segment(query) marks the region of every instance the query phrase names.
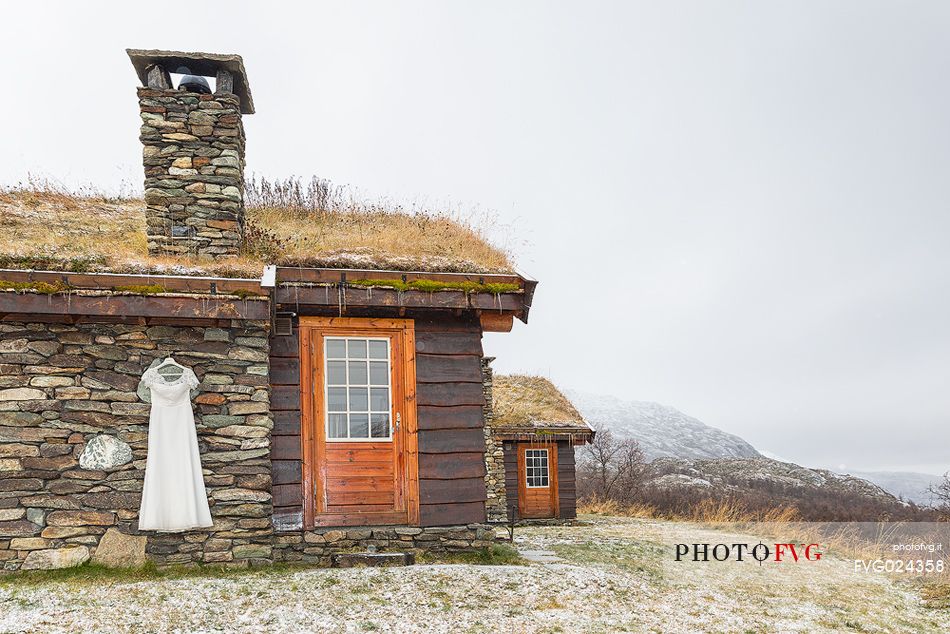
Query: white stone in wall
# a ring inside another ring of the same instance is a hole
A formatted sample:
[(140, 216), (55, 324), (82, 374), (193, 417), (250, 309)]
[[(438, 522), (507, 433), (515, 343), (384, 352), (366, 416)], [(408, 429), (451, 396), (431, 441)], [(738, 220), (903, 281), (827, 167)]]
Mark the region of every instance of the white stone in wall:
[(21, 567), (22, 570), (46, 570), (73, 567), (89, 561), (90, 553), (88, 547), (80, 545), (56, 549), (40, 550), (31, 551)]
[(43, 400), (47, 399), (46, 393), (41, 390), (27, 387), (16, 388), (0, 390), (0, 401), (14, 401), (37, 400)]
[(108, 470), (126, 464), (132, 460), (132, 451), (128, 444), (109, 435), (101, 434), (89, 441), (83, 451), (79, 459), (79, 464), (83, 469), (98, 470)]

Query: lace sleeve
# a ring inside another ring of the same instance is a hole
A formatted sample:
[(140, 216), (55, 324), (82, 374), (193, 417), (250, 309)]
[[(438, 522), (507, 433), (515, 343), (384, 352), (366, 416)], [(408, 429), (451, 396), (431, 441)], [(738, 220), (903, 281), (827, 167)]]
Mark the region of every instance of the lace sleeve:
[(153, 386), (156, 376), (156, 372), (154, 368), (150, 368), (144, 372), (141, 379), (141, 383), (144, 387), (149, 388)]
[(185, 375), (184, 380), (192, 390), (197, 388), (199, 385), (199, 381), (192, 369), (188, 368), (185, 371)]

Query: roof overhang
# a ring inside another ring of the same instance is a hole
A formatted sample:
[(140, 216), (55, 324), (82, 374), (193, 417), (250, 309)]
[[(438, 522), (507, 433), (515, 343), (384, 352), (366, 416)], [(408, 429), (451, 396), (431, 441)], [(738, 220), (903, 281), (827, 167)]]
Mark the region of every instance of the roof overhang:
[(587, 426), (578, 426), (575, 427), (493, 427), (493, 433), (496, 438), (503, 441), (541, 442), (556, 440), (566, 440), (575, 445), (583, 445), (592, 441), (596, 432)]
[[(472, 310), (479, 316), (485, 331), (510, 332), (513, 319), (517, 318), (526, 324), (537, 282), (517, 274), (459, 273), (282, 267), (277, 267), (276, 274), (275, 300), (279, 310), (293, 310), (298, 313), (301, 307), (334, 308), (344, 313), (348, 310), (378, 308), (404, 310), (413, 309), (444, 310)], [(426, 284), (431, 290), (418, 290), (406, 287), (414, 282)], [(511, 289), (498, 293), (478, 288), (507, 287)], [(452, 288), (469, 284), (469, 289)]]
[(59, 317), (76, 320), (83, 318), (98, 318), (109, 320), (139, 322), (154, 320), (235, 320), (266, 321), (270, 319), (269, 296), (261, 290), (260, 280), (190, 276), (93, 273), (77, 273), (0, 269), (0, 280), (24, 285), (35, 284), (46, 291), (28, 292), (0, 289), (0, 319), (44, 318)]
[[(29, 284), (45, 286), (45, 291), (0, 290), (0, 318), (12, 319), (32, 315), (126, 319), (210, 319), (273, 320), (278, 311), (309, 309), (331, 310), (341, 313), (418, 310), (450, 312), (469, 311), (479, 317), (484, 331), (510, 332), (514, 317), (526, 322), (536, 282), (519, 275), (442, 273), (281, 267), (266, 267), (261, 278), (233, 278), (145, 273), (85, 273), (0, 269), (0, 281), (12, 282), (24, 288)], [(405, 285), (423, 280), (425, 290), (407, 289)], [(503, 288), (502, 293), (484, 290)]]

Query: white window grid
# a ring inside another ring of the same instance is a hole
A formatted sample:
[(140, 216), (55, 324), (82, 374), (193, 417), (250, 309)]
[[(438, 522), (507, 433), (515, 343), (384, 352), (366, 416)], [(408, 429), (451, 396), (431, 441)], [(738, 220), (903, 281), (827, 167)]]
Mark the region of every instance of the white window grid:
[(526, 484), (527, 488), (546, 488), (550, 486), (549, 462), (548, 449), (527, 449), (525, 452), (525, 470)]
[[(324, 368), (325, 438), (327, 442), (383, 442), (392, 441), (393, 426), (392, 421), (392, 384), (391, 343), (389, 338), (381, 337), (324, 337)], [(350, 387), (367, 388), (368, 401), (366, 410), (350, 410)], [(367, 437), (354, 437), (350, 435), (351, 428), (350, 419), (351, 414), (363, 414), (368, 416)], [(350, 361), (367, 361), (367, 377), (365, 383), (350, 383)], [(346, 388), (346, 411), (338, 410), (330, 411), (330, 388)], [(332, 361), (344, 361), (346, 380), (344, 384), (330, 384), (329, 368)], [(387, 387), (388, 401), (386, 411), (372, 408), (371, 388)], [(386, 436), (372, 436), (372, 418), (373, 414), (386, 414), (388, 423)], [(330, 415), (346, 415), (346, 436), (331, 436)], [(369, 361), (386, 362), (386, 383), (373, 383)], [(371, 341), (383, 342), (386, 346), (385, 358), (370, 358), (368, 348)], [(366, 357), (350, 357), (350, 341), (366, 342), (367, 350)], [(330, 354), (330, 343), (335, 341), (343, 342), (346, 351), (343, 356)]]

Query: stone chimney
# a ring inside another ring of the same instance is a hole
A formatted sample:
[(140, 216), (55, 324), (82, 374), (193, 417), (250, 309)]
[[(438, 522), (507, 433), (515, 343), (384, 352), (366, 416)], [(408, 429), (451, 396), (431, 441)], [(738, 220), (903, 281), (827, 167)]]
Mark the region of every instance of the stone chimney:
[[(236, 257), (241, 251), (244, 235), (244, 176), (245, 138), (241, 115), (255, 112), (241, 56), (235, 55), (127, 49), (142, 85), (138, 90), (143, 150), (148, 249), (150, 255), (195, 255), (216, 258)], [(185, 74), (177, 87), (172, 85), (170, 73)], [(215, 88), (212, 92), (205, 77), (215, 77)]]

